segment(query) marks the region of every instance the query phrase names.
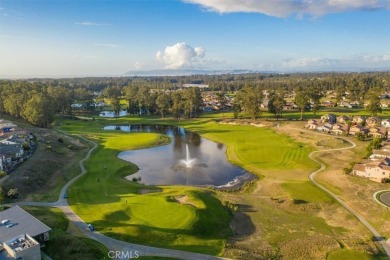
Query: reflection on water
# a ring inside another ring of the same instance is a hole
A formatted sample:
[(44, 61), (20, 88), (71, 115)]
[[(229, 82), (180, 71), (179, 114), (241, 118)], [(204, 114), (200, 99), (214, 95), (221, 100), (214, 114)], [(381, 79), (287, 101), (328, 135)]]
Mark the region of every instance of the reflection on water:
[[(168, 135), (172, 141), (170, 144), (162, 146), (144, 149), (121, 152), (118, 157), (122, 159), (136, 164), (139, 168), (139, 172), (130, 176), (129, 179), (141, 177), (141, 182), (148, 185), (171, 185), (175, 184), (194, 185), (210, 185), (217, 186), (224, 185), (235, 180), (236, 178), (245, 174), (245, 171), (239, 167), (232, 165), (226, 158), (226, 147), (222, 144), (213, 142), (203, 138), (195, 133), (189, 132), (180, 127), (160, 125), (124, 125), (120, 126), (107, 126), (103, 128), (106, 130), (116, 130), (128, 132), (156, 132)], [(188, 148), (190, 159), (195, 159), (193, 168), (183, 167), (179, 162), (186, 158), (186, 144), (188, 144)], [(133, 135), (130, 135), (126, 138), (137, 138)]]

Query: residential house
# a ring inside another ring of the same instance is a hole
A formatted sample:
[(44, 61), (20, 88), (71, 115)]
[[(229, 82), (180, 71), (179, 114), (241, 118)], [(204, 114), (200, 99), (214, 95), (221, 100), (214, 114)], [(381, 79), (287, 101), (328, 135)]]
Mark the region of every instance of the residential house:
[(388, 158), (373, 158), (375, 159), (368, 160), (364, 162), (357, 164), (353, 167), (352, 174), (358, 176), (369, 178), (371, 180), (378, 182), (382, 182), (383, 179), (388, 178), (390, 177), (390, 159)]
[(4, 154), (0, 154), (0, 169), (1, 171), (5, 171), (8, 165), (10, 165), (12, 163), (12, 159), (10, 155)]
[(390, 149), (382, 149), (384, 148), (377, 150), (373, 150), (373, 152), (371, 156), (369, 157), (374, 158), (390, 158)]
[(364, 116), (353, 116), (352, 119), (352, 123), (360, 124), (363, 125), (366, 121), (366, 117)]
[(288, 102), (283, 106), (283, 110), (291, 110), (289, 111), (294, 110), (298, 110), (298, 106), (293, 102)]
[(336, 123), (336, 115), (332, 114), (327, 114), (323, 116), (321, 116), (321, 122)]
[(349, 103), (345, 101), (341, 101), (339, 104), (339, 108), (340, 107), (352, 108), (352, 105)]
[(387, 132), (386, 128), (382, 127), (373, 127), (369, 128), (369, 130), (368, 135), (373, 137), (374, 138), (386, 138), (387, 136)]
[(349, 127), (347, 125), (341, 124), (334, 124), (331, 130), (330, 129), (330, 134), (337, 135), (347, 135), (348, 133)]
[(319, 124), (319, 122), (315, 119), (311, 119), (307, 121), (309, 122), (305, 125), (305, 129), (306, 128), (313, 130), (317, 129), (317, 128)]
[(334, 107), (337, 105), (332, 101), (327, 100), (327, 101), (322, 102), (321, 105), (321, 106), (326, 107)]
[(22, 147), (18, 145), (9, 145), (0, 143), (0, 154), (4, 154), (17, 158), (21, 158), (24, 153), (24, 151)]
[(353, 135), (362, 134), (366, 134), (368, 133), (368, 129), (363, 127), (364, 126), (358, 125), (352, 125), (349, 130), (349, 134)]
[(17, 126), (11, 122), (6, 120), (0, 119), (0, 136), (2, 136), (7, 133), (13, 132)]
[(366, 119), (366, 123), (367, 127), (374, 127), (381, 126), (381, 119), (377, 117), (369, 117)]
[(352, 119), (350, 117), (345, 115), (340, 115), (342, 116), (338, 116), (337, 119), (337, 123), (345, 124)]
[(318, 126), (316, 130), (319, 132), (329, 133), (333, 126), (332, 124), (326, 123), (326, 124)]
[(360, 103), (357, 101), (352, 101), (354, 102), (350, 102), (350, 105), (353, 107), (351, 108), (356, 108), (360, 107)]
[(385, 119), (381, 121), (381, 126), (384, 127), (389, 128), (390, 126), (390, 119)]

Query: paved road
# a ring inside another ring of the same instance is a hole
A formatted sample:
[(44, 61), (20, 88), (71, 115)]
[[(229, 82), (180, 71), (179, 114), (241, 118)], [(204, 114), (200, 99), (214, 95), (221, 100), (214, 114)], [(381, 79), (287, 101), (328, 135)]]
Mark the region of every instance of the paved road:
[[(377, 230), (370, 224), (359, 214), (349, 206), (335, 194), (317, 182), (314, 178), (316, 174), (324, 170), (326, 167), (322, 162), (312, 157), (316, 154), (319, 153), (345, 150), (354, 148), (356, 145), (355, 143), (345, 138), (337, 137), (348, 142), (352, 145), (344, 148), (328, 149), (324, 150), (314, 151), (309, 154), (309, 158), (320, 165), (320, 169), (310, 173), (309, 178), (312, 183), (330, 195), (359, 220), (374, 236), (375, 240), (379, 242), (385, 251), (390, 260), (390, 244), (386, 242), (383, 236), (381, 236)], [(318, 133), (319, 135), (323, 135), (323, 134)], [(325, 135), (326, 136), (330, 137), (329, 135)]]
[(389, 209), (390, 209), (390, 207), (385, 204), (379, 200), (377, 198), (378, 193), (387, 192), (389, 192), (390, 190), (380, 190), (376, 192), (373, 194), (373, 199), (379, 204)]

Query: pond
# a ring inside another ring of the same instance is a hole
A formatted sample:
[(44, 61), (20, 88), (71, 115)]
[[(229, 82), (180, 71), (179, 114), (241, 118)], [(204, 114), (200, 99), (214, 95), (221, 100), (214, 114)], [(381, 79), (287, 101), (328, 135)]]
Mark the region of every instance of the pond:
[(128, 115), (128, 112), (126, 110), (122, 110), (118, 112), (120, 113), (116, 115), (114, 111), (101, 111), (99, 114), (100, 117), (108, 117), (112, 118), (117, 117), (122, 117)]
[[(140, 182), (149, 185), (182, 185), (205, 186), (213, 186), (217, 188), (226, 189), (237, 188), (247, 181), (256, 177), (241, 168), (230, 163), (226, 157), (226, 147), (222, 144), (208, 140), (195, 133), (187, 131), (183, 128), (174, 126), (160, 125), (122, 125), (120, 126), (107, 126), (102, 129), (107, 130), (115, 130), (129, 132), (152, 132), (165, 134), (171, 138), (171, 142), (166, 145), (143, 149), (126, 151), (119, 153), (118, 157), (122, 159), (136, 164), (139, 168), (138, 172), (127, 177), (130, 180), (141, 178)], [(129, 138), (136, 138), (136, 136), (129, 136)]]

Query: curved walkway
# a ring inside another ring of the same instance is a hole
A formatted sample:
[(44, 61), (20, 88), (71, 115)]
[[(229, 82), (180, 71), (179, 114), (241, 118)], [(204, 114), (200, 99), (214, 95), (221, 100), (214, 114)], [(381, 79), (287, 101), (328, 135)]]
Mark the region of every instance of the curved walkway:
[[(345, 138), (339, 137), (339, 138), (349, 142), (352, 146), (342, 148), (328, 149), (324, 150), (314, 151), (309, 154), (309, 158), (313, 161), (320, 165), (320, 169), (310, 173), (309, 178), (312, 183), (322, 190), (330, 195), (361, 222), (374, 236), (375, 240), (379, 242), (385, 251), (390, 260), (390, 246), (374, 227), (370, 224), (358, 213), (349, 206), (335, 194), (317, 182), (314, 178), (316, 174), (322, 171), (326, 168), (325, 164), (318, 160), (312, 157), (314, 154), (325, 152), (345, 150), (354, 148), (356, 145), (355, 143)], [(324, 134), (319, 134), (322, 135)]]
[(379, 193), (390, 192), (390, 190), (380, 190), (376, 192), (373, 195), (373, 199), (379, 204), (389, 209), (390, 209), (390, 207), (381, 201), (377, 199), (377, 196)]
[[(67, 200), (64, 196), (68, 188), (78, 179), (86, 173), (86, 170), (84, 166), (84, 162), (89, 159), (92, 153), (98, 146), (96, 143), (81, 136), (78, 137), (94, 145), (88, 152), (86, 156), (81, 160), (79, 162), (81, 173), (68, 182), (61, 190), (58, 200), (55, 202), (20, 202), (7, 205), (33, 206), (54, 207), (60, 208), (64, 213), (70, 222), (80, 230), (84, 235), (101, 243), (107, 247), (109, 251), (118, 251), (126, 253), (130, 252), (134, 255), (136, 251), (139, 256), (148, 256), (169, 257), (190, 260), (202, 260), (223, 259), (223, 258), (202, 254), (183, 251), (160, 248), (129, 243), (108, 237), (96, 231), (93, 232), (89, 231), (88, 225), (77, 215), (73, 211), (69, 205)], [(69, 135), (68, 133), (58, 130), (61, 134)], [(128, 258), (114, 258), (117, 259), (129, 259)]]

